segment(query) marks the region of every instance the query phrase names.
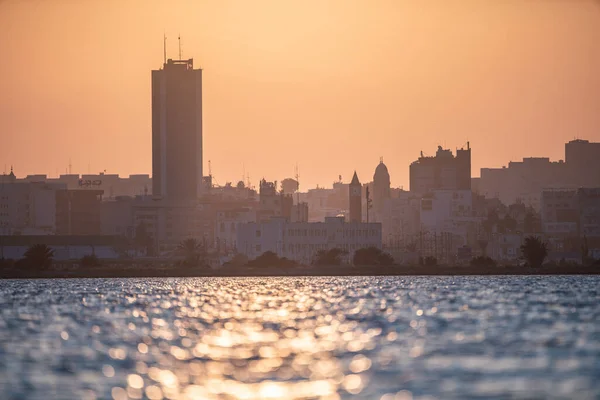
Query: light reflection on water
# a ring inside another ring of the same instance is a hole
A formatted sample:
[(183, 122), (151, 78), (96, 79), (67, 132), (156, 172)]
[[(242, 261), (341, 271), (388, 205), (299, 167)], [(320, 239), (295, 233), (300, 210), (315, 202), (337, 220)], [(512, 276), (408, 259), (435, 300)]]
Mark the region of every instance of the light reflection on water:
[(220, 278), (28, 280), (0, 281), (0, 391), (3, 399), (214, 399), (335, 399), (355, 397), (388, 400), (423, 398), (515, 397), (520, 398), (592, 398), (600, 396), (600, 332), (599, 277), (462, 277)]

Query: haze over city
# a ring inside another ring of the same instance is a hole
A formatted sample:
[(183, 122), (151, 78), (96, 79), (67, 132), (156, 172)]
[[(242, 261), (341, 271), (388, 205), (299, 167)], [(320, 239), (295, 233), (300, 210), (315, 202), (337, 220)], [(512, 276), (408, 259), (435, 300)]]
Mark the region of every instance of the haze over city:
[(151, 173), (151, 97), (149, 71), (163, 65), (163, 33), (168, 37), (168, 57), (177, 58), (179, 34), (184, 58), (194, 58), (196, 66), (204, 68), (204, 171), (210, 159), (217, 182), (239, 181), (245, 169), (256, 186), (261, 177), (280, 180), (294, 174), (294, 165), (299, 163), (302, 186), (328, 185), (340, 175), (348, 182), (354, 169), (364, 178), (372, 176), (374, 166), (383, 156), (394, 186), (408, 186), (408, 165), (422, 151), (432, 156), (438, 144), (453, 149), (469, 141), (474, 148), (472, 170), (475, 177), (482, 166), (497, 167), (528, 156), (549, 156), (553, 161), (563, 158), (562, 144), (576, 137), (600, 141), (600, 42), (600, 5), (594, 1), (413, 2), (381, 1), (376, 4), (356, 1), (302, 2), (257, 1), (249, 2), (124, 2), (0, 1), (0, 52), (4, 61), (0, 65), (0, 129), (3, 139), (0, 158), (22, 176), (35, 173), (64, 174), (70, 159), (75, 173), (106, 171), (120, 174)]

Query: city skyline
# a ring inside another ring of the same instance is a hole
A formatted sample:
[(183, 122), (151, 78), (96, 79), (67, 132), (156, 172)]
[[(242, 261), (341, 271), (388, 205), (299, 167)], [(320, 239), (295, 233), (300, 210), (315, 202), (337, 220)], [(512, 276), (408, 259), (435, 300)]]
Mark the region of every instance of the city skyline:
[[(178, 3), (180, 7), (151, 7), (141, 11), (135, 1), (116, 10), (116, 5), (72, 5), (49, 3), (3, 2), (0, 6), (0, 30), (4, 37), (20, 37), (20, 41), (3, 41), (0, 48), (7, 59), (28, 59), (29, 63), (5, 63), (0, 68), (3, 92), (11, 94), (0, 100), (0, 122), (4, 143), (0, 151), (7, 173), (12, 163), (18, 175), (64, 173), (70, 163), (74, 173), (105, 171), (122, 175), (151, 173), (151, 120), (148, 72), (162, 61), (162, 35), (167, 32), (169, 58), (177, 54), (177, 36), (181, 33), (184, 58), (193, 58), (205, 72), (204, 172), (210, 159), (217, 183), (236, 182), (247, 172), (255, 186), (262, 177), (280, 180), (294, 175), (294, 165), (299, 164), (301, 188), (329, 185), (341, 174), (346, 182), (355, 168), (359, 176), (370, 177), (380, 157), (384, 157), (394, 187), (408, 187), (408, 165), (422, 151), (431, 156), (438, 145), (455, 150), (469, 141), (474, 149), (472, 169), (476, 177), (481, 167), (498, 167), (523, 157), (546, 156), (553, 160), (562, 159), (562, 144), (577, 137), (600, 142), (600, 119), (593, 107), (600, 102), (600, 50), (592, 38), (599, 28), (600, 12), (595, 2), (536, 2), (506, 2), (501, 5), (398, 5), (390, 2), (369, 10), (357, 3), (291, 6), (265, 2), (256, 7)], [(128, 19), (132, 16), (150, 19), (131, 32)], [(82, 12), (90, 17), (90, 25), (67, 15)], [(307, 32), (300, 29), (307, 18), (315, 25)], [(336, 24), (330, 24), (327, 16), (334, 16)]]

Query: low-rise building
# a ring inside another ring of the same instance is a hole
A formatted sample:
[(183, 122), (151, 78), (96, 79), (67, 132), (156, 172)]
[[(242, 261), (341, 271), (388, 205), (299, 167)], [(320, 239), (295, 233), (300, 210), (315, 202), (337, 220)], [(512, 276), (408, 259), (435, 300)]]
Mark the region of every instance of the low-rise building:
[(221, 254), (227, 254), (236, 251), (237, 247), (237, 234), (239, 225), (252, 222), (256, 222), (256, 210), (251, 208), (237, 208), (239, 209), (224, 210), (220, 210), (216, 212), (215, 232), (216, 246)]
[(577, 195), (578, 191), (574, 189), (548, 189), (541, 192), (541, 196), (540, 209), (542, 228), (543, 232), (552, 236), (579, 236), (579, 203)]
[(31, 246), (41, 244), (46, 245), (54, 250), (53, 259), (57, 261), (78, 260), (87, 255), (95, 255), (100, 259), (116, 259), (120, 257), (119, 249), (123, 247), (123, 238), (118, 236), (104, 235), (16, 235), (12, 236), (4, 236), (0, 237), (0, 258), (16, 260), (23, 258), (25, 253)]
[(577, 192), (579, 207), (579, 220), (580, 236), (584, 236), (590, 238), (600, 238), (600, 188), (580, 188)]
[(56, 233), (56, 194), (65, 188), (65, 184), (49, 184), (41, 182), (31, 182), (13, 181), (0, 184), (0, 235), (48, 235)]
[(255, 258), (267, 251), (271, 251), (283, 257), (307, 264), (312, 262), (317, 251), (339, 248), (347, 251), (350, 260), (357, 249), (369, 247), (382, 248), (382, 232), (380, 223), (345, 222), (344, 217), (327, 217), (324, 222), (289, 222), (284, 218), (273, 218), (268, 221), (240, 224), (237, 231), (237, 251), (249, 258)]
[(84, 189), (77, 189), (73, 190), (67, 189), (56, 190), (56, 235), (101, 235), (101, 204), (102, 190)]
[(135, 197), (125, 196), (118, 196), (113, 199), (105, 200), (101, 202), (101, 233), (104, 235), (118, 235), (133, 239), (135, 232), (135, 227), (133, 221), (133, 206), (135, 201)]
[(383, 211), (381, 219), (382, 227), (383, 244), (388, 248), (397, 250), (404, 249), (414, 243), (420, 229), (420, 213), (421, 197), (411, 192), (402, 191), (395, 197), (385, 199), (383, 203)]

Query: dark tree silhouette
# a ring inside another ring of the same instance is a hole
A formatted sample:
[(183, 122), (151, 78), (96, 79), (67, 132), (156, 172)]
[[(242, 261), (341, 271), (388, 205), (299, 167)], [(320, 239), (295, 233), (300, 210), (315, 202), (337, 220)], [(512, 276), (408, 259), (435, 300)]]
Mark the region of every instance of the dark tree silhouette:
[(393, 257), (389, 254), (384, 252), (380, 249), (376, 247), (360, 248), (354, 253), (353, 260), (353, 265), (379, 265), (386, 266), (393, 265), (394, 261)]
[(496, 262), (491, 257), (487, 256), (478, 256), (474, 258), (470, 261), (470, 265), (476, 267), (491, 267), (496, 266)]
[(342, 260), (343, 256), (347, 255), (349, 253), (345, 250), (337, 248), (326, 250), (319, 250), (317, 253), (313, 262), (313, 265), (321, 266), (330, 265), (338, 266), (342, 264)]
[(539, 238), (535, 236), (527, 236), (524, 241), (520, 248), (522, 255), (522, 257), (526, 262), (529, 267), (540, 268), (548, 254), (547, 244)]
[(419, 260), (419, 265), (426, 266), (436, 266), (437, 264), (437, 258), (433, 256), (427, 256), (425, 257), (420, 257)]
[(589, 254), (589, 248), (588, 243), (587, 236), (584, 235), (581, 246), (581, 264), (585, 266), (593, 263), (593, 259)]
[(28, 268), (33, 268), (46, 269), (50, 267), (52, 263), (54, 254), (54, 250), (44, 244), (36, 244), (28, 248), (24, 255), (23, 261)]
[(86, 255), (82, 257), (81, 261), (80, 261), (82, 266), (86, 267), (90, 267), (99, 266), (100, 262), (98, 258), (95, 254), (90, 254), (92, 255)]
[(288, 259), (284, 257), (280, 258), (276, 253), (270, 251), (266, 251), (266, 252), (257, 257), (256, 259), (249, 261), (247, 265), (251, 267), (260, 267), (264, 268), (277, 267), (293, 267), (298, 265), (295, 261)]
[(196, 266), (202, 261), (203, 263), (204, 259), (205, 253), (203, 244), (197, 240), (193, 238), (188, 238), (183, 241), (177, 246), (177, 250), (182, 253), (185, 257), (185, 264), (192, 266)]

